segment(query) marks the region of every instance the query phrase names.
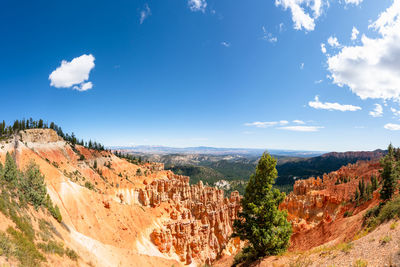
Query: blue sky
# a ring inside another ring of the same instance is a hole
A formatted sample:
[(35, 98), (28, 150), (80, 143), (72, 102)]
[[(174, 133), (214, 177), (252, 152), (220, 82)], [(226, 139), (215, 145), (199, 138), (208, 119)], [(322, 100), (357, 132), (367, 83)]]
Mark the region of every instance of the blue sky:
[(243, 1), (209, 0), (127, 1), (17, 1), (3, 1), (0, 13), (0, 63), (1, 117), (7, 121), (32, 117), (56, 122), (69, 132), (74, 132), (77, 136), (102, 142), (106, 145), (143, 145), (240, 147), (340, 151), (384, 148), (391, 142), (399, 147), (400, 113), (400, 46), (400, 19), (398, 15), (400, 4), (398, 0), (311, 0)]

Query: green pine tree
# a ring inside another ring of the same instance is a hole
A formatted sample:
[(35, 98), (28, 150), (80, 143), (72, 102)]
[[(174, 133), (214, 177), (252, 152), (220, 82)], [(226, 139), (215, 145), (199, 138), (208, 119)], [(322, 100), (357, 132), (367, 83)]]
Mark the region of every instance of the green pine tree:
[(40, 172), (38, 165), (33, 162), (31, 162), (24, 173), (24, 177), (21, 182), (22, 188), (25, 193), (27, 200), (32, 204), (33, 204), (36, 209), (40, 206), (45, 203), (47, 192), (46, 185), (44, 181), (44, 176)]
[(247, 252), (255, 258), (259, 258), (268, 255), (275, 255), (286, 250), (288, 246), (290, 237), (292, 233), (292, 226), (287, 220), (287, 212), (279, 210), (278, 206), (285, 199), (285, 194), (272, 187), (277, 177), (276, 163), (277, 161), (266, 152), (261, 157), (255, 172), (251, 177), (245, 190), (244, 196), (241, 202), (242, 210), (238, 215), (239, 219), (234, 222), (234, 236), (238, 236), (243, 240), (249, 240), (249, 246), (243, 251)]
[(388, 148), (388, 154), (381, 160), (381, 164), (383, 168), (381, 171), (382, 182), (382, 188), (380, 192), (380, 198), (385, 201), (390, 200), (395, 192), (396, 188), (397, 181), (399, 176), (399, 169), (398, 171), (399, 166), (396, 166), (394, 158), (394, 149), (391, 143)]
[(13, 158), (10, 153), (7, 152), (6, 157), (5, 164), (3, 172), (4, 178), (6, 182), (14, 188), (18, 185), (20, 174), (18, 170), (17, 166)]

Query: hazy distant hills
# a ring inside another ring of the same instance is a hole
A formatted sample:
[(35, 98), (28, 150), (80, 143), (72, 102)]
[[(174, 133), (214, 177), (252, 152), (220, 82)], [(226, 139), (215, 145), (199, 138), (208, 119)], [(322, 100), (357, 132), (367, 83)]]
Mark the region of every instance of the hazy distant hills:
[[(218, 155), (246, 155), (261, 156), (263, 152), (267, 150), (267, 149), (241, 148), (221, 148), (201, 146), (199, 147), (191, 147), (181, 148), (162, 146), (123, 146), (119, 147), (111, 147), (111, 149), (116, 149), (136, 154), (142, 154), (140, 153), (149, 154), (195, 154)], [(312, 157), (321, 155), (325, 153), (321, 151), (311, 151), (289, 150), (284, 150), (268, 149), (270, 154), (282, 156), (301, 157)]]
[[(159, 146), (137, 146), (135, 147), (123, 147), (113, 148), (124, 152), (140, 156), (144, 160), (164, 163), (166, 168), (171, 170), (175, 173), (190, 176), (191, 178), (190, 183), (196, 183), (200, 180), (211, 185), (221, 180), (227, 180), (231, 185), (230, 190), (238, 190), (243, 192), (246, 182), (255, 169), (259, 158), (265, 150), (261, 149), (229, 148), (199, 147), (178, 148)], [(351, 152), (332, 152), (326, 153), (315, 151), (269, 150), (269, 153), (276, 157), (278, 161), (277, 168), (279, 176), (276, 183), (283, 191), (291, 190), (293, 182), (297, 179), (303, 179), (313, 176), (320, 176), (326, 173), (337, 170), (342, 166), (362, 160), (374, 160), (382, 157), (386, 152), (382, 150)]]
[(320, 176), (326, 173), (337, 170), (342, 166), (350, 163), (354, 163), (360, 160), (376, 160), (385, 155), (386, 151), (382, 150), (377, 150), (373, 151), (344, 152), (333, 152), (324, 154), (320, 156), (304, 159), (299, 159), (296, 161), (289, 161), (277, 166), (279, 177), (276, 184), (280, 185), (293, 184), (295, 179), (304, 179), (313, 176)]

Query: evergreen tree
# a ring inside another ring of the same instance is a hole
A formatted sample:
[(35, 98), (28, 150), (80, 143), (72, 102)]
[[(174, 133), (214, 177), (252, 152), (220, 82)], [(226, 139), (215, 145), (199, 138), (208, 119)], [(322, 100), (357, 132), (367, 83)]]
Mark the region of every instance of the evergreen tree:
[(248, 252), (253, 256), (257, 258), (267, 255), (275, 255), (286, 250), (288, 246), (290, 237), (292, 233), (292, 226), (287, 220), (287, 213), (278, 209), (279, 204), (284, 200), (285, 194), (274, 188), (273, 185), (277, 176), (276, 163), (277, 161), (266, 152), (261, 157), (255, 172), (251, 177), (246, 187), (244, 196), (241, 202), (242, 210), (238, 215), (239, 219), (234, 222), (234, 236), (238, 236), (243, 240), (249, 240), (249, 246), (244, 250)]
[(94, 169), (97, 169), (97, 161), (95, 159), (93, 166)]
[(366, 196), (367, 200), (370, 200), (372, 197), (373, 193), (372, 184), (370, 183), (368, 183), (366, 187)]
[(371, 178), (372, 192), (374, 192), (378, 187), (378, 180), (376, 176), (374, 175), (372, 175)]
[(354, 197), (354, 201), (357, 202), (359, 199), (359, 193), (358, 189), (356, 189)]
[(391, 199), (394, 193), (395, 193), (397, 181), (399, 176), (399, 170), (394, 161), (394, 149), (391, 143), (388, 148), (388, 154), (381, 160), (381, 164), (383, 168), (381, 171), (382, 182), (383, 182), (381, 191), (380, 192), (380, 198), (385, 201)]
[(41, 173), (37, 165), (33, 162), (31, 162), (28, 167), (24, 174), (24, 177), (21, 182), (22, 188), (25, 193), (27, 200), (32, 204), (33, 204), (36, 209), (40, 206), (45, 203), (47, 192), (46, 186), (44, 181), (44, 177)]
[(360, 198), (365, 198), (365, 185), (364, 180), (362, 177), (361, 180), (359, 182), (358, 189), (359, 187), (360, 194)]
[(4, 169), (3, 174), (5, 181), (9, 183), (11, 186), (15, 188), (18, 184), (19, 180), (19, 172), (16, 164), (12, 156), (7, 151)]

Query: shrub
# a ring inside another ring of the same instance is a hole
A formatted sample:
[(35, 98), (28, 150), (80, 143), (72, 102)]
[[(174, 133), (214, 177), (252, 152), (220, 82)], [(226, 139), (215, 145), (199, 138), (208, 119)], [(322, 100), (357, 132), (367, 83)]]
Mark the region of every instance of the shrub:
[(68, 248), (65, 250), (65, 254), (72, 260), (76, 261), (79, 257), (77, 253), (73, 250), (69, 248)]
[(368, 266), (368, 262), (364, 260), (360, 259), (358, 259), (354, 264), (355, 267), (364, 267)]
[(11, 242), (15, 247), (15, 252), (12, 254), (18, 259), (22, 266), (30, 267), (34, 267), (39, 266), (41, 261), (46, 261), (45, 257), (38, 251), (35, 245), (32, 240), (28, 239), (24, 234), (18, 231), (13, 228), (9, 227), (6, 232), (11, 236)]
[(381, 244), (384, 245), (388, 243), (392, 240), (392, 237), (388, 235), (387, 235), (383, 237), (382, 237), (380, 241)]
[(4, 256), (8, 257), (14, 252), (13, 247), (11, 244), (11, 240), (9, 239), (5, 233), (1, 232), (0, 233), (0, 256)]
[(94, 186), (91, 182), (87, 181), (85, 183), (85, 187), (89, 189), (90, 190), (91, 190), (95, 191), (95, 187)]
[(55, 241), (53, 241), (52, 240), (47, 243), (39, 243), (38, 246), (40, 249), (46, 253), (49, 253), (56, 254), (62, 257), (63, 256), (65, 252), (64, 249), (63, 244)]
[(344, 217), (349, 217), (353, 215), (354, 214), (350, 211), (347, 211), (344, 213)]

